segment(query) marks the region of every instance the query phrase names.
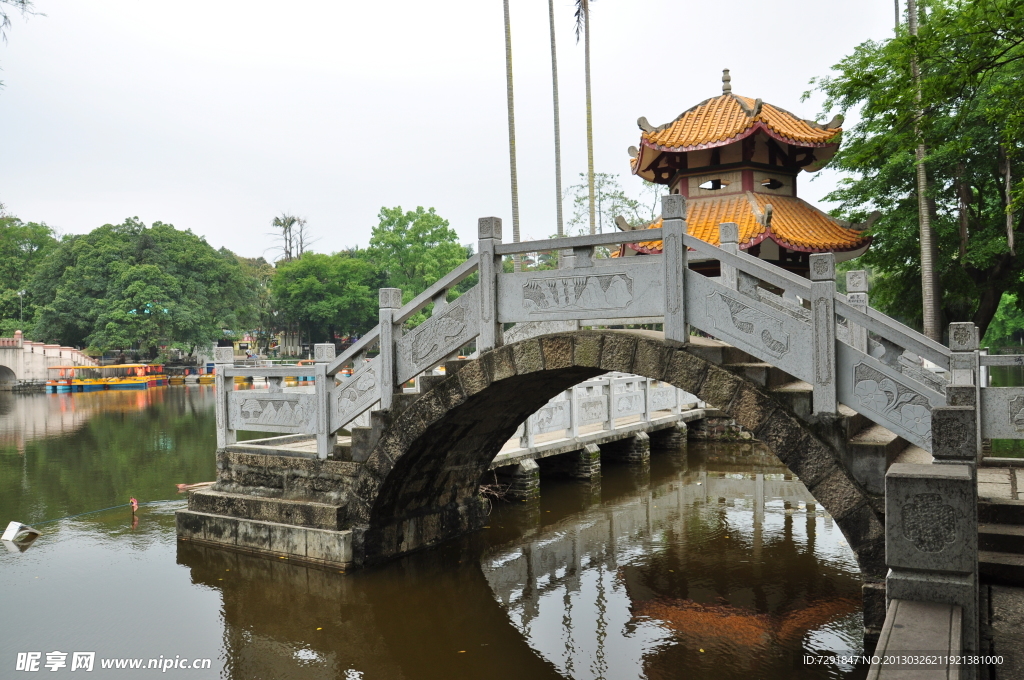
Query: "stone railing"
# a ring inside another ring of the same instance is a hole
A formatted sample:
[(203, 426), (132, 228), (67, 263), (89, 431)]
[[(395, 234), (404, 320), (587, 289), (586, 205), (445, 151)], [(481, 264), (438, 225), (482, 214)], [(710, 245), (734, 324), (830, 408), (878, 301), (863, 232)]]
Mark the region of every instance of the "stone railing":
[(616, 373), (612, 373), (580, 383), (555, 397), (521, 424), (516, 434), (522, 449), (534, 447), (535, 436), (564, 431), (566, 439), (578, 437), (581, 427), (600, 423), (600, 430), (614, 430), (618, 419), (636, 416), (645, 421), (651, 420), (653, 413), (666, 410), (678, 415), (681, 405), (697, 403), (698, 398), (667, 383), (639, 376)]
[[(243, 420), (287, 432), (316, 423), (326, 456), (332, 434), (374, 408), (389, 409), (397, 387), (440, 365), (468, 345), (483, 353), (502, 344), (506, 326), (572, 326), (661, 323), (666, 344), (686, 344), (693, 327), (813, 385), (813, 414), (833, 414), (840, 402), (931, 453), (935, 410), (947, 405), (970, 408), (973, 419), (965, 417), (966, 436), (1024, 438), (1024, 388), (979, 388), (981, 360), (973, 324), (952, 324), (948, 348), (868, 306), (866, 272), (847, 273), (848, 295), (836, 291), (834, 256), (830, 253), (810, 255), (808, 280), (741, 251), (737, 241), (738, 227), (730, 222), (720, 225), (721, 248), (686, 234), (685, 199), (675, 195), (663, 197), (663, 228), (644, 231), (643, 240), (663, 240), (663, 255), (595, 259), (595, 248), (636, 240), (634, 231), (559, 239), (560, 269), (503, 273), (502, 257), (552, 248), (551, 240), (506, 244), (501, 242), (501, 220), (491, 217), (480, 219), (478, 253), (406, 304), (399, 289), (380, 290), (379, 325), (337, 358), (328, 346), (318, 346), (316, 358), (324, 370), (314, 399), (279, 396), (286, 413), (301, 413), (285, 427), (279, 409), (272, 416), (250, 409)], [(720, 263), (721, 275), (712, 279), (688, 268), (689, 253)], [(431, 317), (415, 329), (403, 333), (403, 323), (431, 304)], [(480, 283), (450, 301), (451, 291), (476, 272)], [(349, 363), (355, 364), (351, 380), (332, 380)], [(986, 357), (985, 361), (1008, 361), (1008, 357)]]

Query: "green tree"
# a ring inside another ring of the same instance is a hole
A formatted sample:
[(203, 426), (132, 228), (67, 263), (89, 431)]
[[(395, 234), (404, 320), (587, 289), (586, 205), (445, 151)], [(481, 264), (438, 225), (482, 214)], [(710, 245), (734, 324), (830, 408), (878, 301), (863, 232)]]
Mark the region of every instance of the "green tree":
[(179, 345), (190, 349), (221, 337), (224, 329), (244, 330), (254, 319), (254, 288), (234, 254), (225, 249), (215, 250), (205, 240), (191, 233), (157, 221), (150, 228), (134, 217), (119, 225), (105, 225), (85, 235), (66, 236), (36, 269), (28, 290), (38, 305), (31, 334), (36, 338), (68, 345), (85, 345), (98, 349), (137, 347), (154, 356), (161, 345)]
[(8, 336), (15, 330), (22, 328), (24, 319), (32, 320), (36, 306), (33, 298), (26, 290), (35, 270), (57, 243), (52, 230), (44, 224), (22, 222), (18, 217), (3, 216), (0, 206), (0, 334)]
[(252, 322), (250, 329), (256, 340), (257, 348), (261, 353), (266, 351), (270, 344), (271, 337), (281, 326), (285, 319), (279, 319), (279, 310), (272, 292), (271, 285), (276, 269), (262, 257), (257, 258), (238, 258), (246, 279), (252, 288)]
[(322, 338), (329, 342), (336, 332), (362, 334), (377, 323), (377, 292), (379, 276), (374, 266), (365, 256), (365, 251), (345, 251), (330, 255), (307, 252), (297, 259), (278, 264), (271, 286), (276, 304), (285, 312), (288, 320), (296, 322), (312, 338)]
[[(468, 258), (472, 252), (466, 247), (459, 244), (456, 232), (450, 228), (448, 221), (437, 215), (433, 207), (427, 210), (418, 206), (415, 211), (404, 211), (398, 206), (394, 208), (382, 208), (379, 214), (379, 224), (373, 228), (367, 255), (381, 271), (386, 287), (400, 288), (403, 292), (403, 302), (408, 302)], [(422, 315), (413, 320), (414, 325), (426, 317)]]
[[(1022, 222), (1010, 189), (1016, 188), (1018, 202), (1024, 194), (1019, 171), (1024, 118), (1018, 107), (1024, 90), (1024, 4), (1021, 0), (991, 0), (975, 3), (935, 0), (921, 17), (916, 37), (902, 26), (892, 40), (864, 43), (833, 68), (836, 74), (819, 82), (827, 108), (860, 109), (860, 122), (847, 132), (832, 166), (849, 174), (828, 198), (840, 202), (840, 213), (860, 221), (877, 208), (883, 215), (873, 228), (874, 243), (862, 261), (875, 270), (874, 304), (918, 327), (923, 327), (922, 258), (919, 225), (919, 186), (926, 184), (926, 201), (936, 239), (935, 270), (942, 282), (941, 309), (946, 322), (972, 320), (984, 334), (1006, 292), (1020, 302), (1024, 264), (1015, 252), (1014, 241)], [(917, 168), (926, 169), (928, 182), (918, 184)], [(920, 80), (911, 77), (915, 60), (919, 66)], [(927, 149), (927, 158), (920, 159), (919, 149)]]
[[(603, 233), (604, 229), (614, 230), (615, 219), (621, 215), (631, 226), (639, 226), (650, 222), (657, 218), (658, 201), (662, 190), (659, 185), (644, 181), (640, 199), (634, 198), (626, 194), (620, 183), (617, 174), (597, 173), (594, 178), (594, 188), (599, 232)], [(573, 213), (568, 222), (569, 232), (575, 231), (580, 234), (584, 233), (589, 220), (590, 198), (590, 188), (585, 174), (580, 172), (580, 183), (568, 187), (568, 194), (572, 201)]]

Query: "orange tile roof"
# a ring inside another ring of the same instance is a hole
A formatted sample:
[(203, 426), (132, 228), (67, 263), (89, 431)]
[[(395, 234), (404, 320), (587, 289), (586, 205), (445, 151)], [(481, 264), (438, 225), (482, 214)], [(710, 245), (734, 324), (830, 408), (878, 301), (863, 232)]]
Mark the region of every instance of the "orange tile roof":
[(826, 128), (799, 118), (787, 111), (769, 104), (762, 104), (749, 98), (730, 94), (724, 94), (705, 101), (686, 111), (670, 123), (642, 133), (642, 143), (657, 149), (671, 151), (683, 151), (718, 146), (732, 142), (758, 129), (763, 129), (769, 134), (786, 142), (806, 146), (820, 146), (838, 143), (836, 138), (842, 130), (838, 125)]
[[(714, 245), (719, 245), (719, 223), (734, 222), (739, 226), (740, 249), (746, 249), (768, 238), (791, 250), (810, 252), (841, 251), (855, 250), (868, 244), (871, 237), (860, 231), (842, 226), (832, 218), (797, 197), (769, 196), (748, 192), (729, 196), (690, 199), (687, 203), (687, 233)], [(647, 253), (661, 253), (663, 244), (660, 240), (629, 244), (635, 251)], [(761, 219), (768, 204), (772, 205), (771, 226), (766, 228)], [(647, 228), (660, 228), (663, 222), (659, 218)]]

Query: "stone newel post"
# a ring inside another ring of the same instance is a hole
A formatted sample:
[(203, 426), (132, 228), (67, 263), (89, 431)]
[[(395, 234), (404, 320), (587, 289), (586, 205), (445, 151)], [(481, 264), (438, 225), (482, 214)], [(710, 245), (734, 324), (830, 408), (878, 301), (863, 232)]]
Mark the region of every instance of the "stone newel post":
[(315, 361), (314, 374), (317, 416), (317, 450), (318, 458), (325, 459), (333, 452), (335, 439), (330, 430), (329, 397), (331, 383), (333, 383), (333, 377), (329, 378), (326, 372), (328, 364), (332, 362), (335, 356), (336, 350), (334, 343), (314, 344), (314, 357)]
[[(886, 583), (887, 603), (894, 599), (955, 605), (962, 608), (962, 647), (964, 655), (979, 653), (978, 568), (978, 530), (975, 480), (969, 465), (893, 464), (886, 474), (885, 505), (886, 563), (890, 570)], [(972, 666), (965, 666), (961, 668), (971, 677)]]
[(394, 321), (395, 311), (402, 307), (402, 290), (395, 288), (381, 288), (379, 292), (379, 339), (381, 378), (381, 397), (380, 404), (382, 410), (390, 409), (392, 405), (396, 379), (395, 347), (395, 334)]
[[(847, 285), (847, 298), (850, 305), (859, 311), (866, 313), (869, 305), (868, 290), (868, 279), (866, 270), (859, 270), (855, 271), (848, 271), (846, 275)], [(861, 352), (868, 353), (867, 329), (848, 320), (852, 346)]]
[(664, 338), (667, 343), (684, 344), (689, 341), (689, 329), (686, 322), (685, 305), (685, 277), (688, 266), (687, 248), (683, 241), (683, 236), (686, 232), (686, 202), (683, 196), (676, 194), (662, 196), (663, 238), (663, 255), (665, 259), (665, 286)]
[(809, 258), (811, 285), (812, 338), (813, 380), (813, 413), (818, 414), (835, 414), (837, 407), (835, 371), (836, 349), (834, 301), (835, 287), (835, 262), (833, 253), (811, 254)]
[(483, 217), (478, 220), (478, 236), (480, 303), (480, 333), (477, 339), (477, 350), (482, 353), (501, 345), (503, 333), (501, 327), (498, 323), (497, 276), (501, 266), (501, 260), (495, 254), (495, 247), (501, 243), (502, 227), (501, 219), (497, 217)]
[[(738, 241), (739, 235), (739, 226), (735, 223), (728, 222), (719, 224), (719, 237), (721, 249), (732, 254), (739, 254), (739, 249)], [(737, 268), (722, 262), (720, 265), (721, 276), (720, 281), (723, 285), (733, 290), (737, 290), (738, 286), (737, 273)]]
[(223, 450), (226, 446), (236, 443), (236, 430), (230, 429), (229, 396), (233, 388), (233, 377), (225, 375), (227, 369), (233, 367), (233, 347), (219, 347), (214, 345), (213, 350), (215, 369), (215, 409), (217, 432), (217, 450)]

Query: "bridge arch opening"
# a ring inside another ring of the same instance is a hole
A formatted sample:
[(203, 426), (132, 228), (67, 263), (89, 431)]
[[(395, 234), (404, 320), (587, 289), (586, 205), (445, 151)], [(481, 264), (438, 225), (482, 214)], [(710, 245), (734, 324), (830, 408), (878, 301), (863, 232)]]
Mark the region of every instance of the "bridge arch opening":
[(12, 369), (4, 365), (0, 365), (0, 391), (8, 391), (13, 389), (17, 384), (17, 376)]
[(605, 330), (553, 334), (522, 340), (484, 353), (429, 390), (385, 426), (358, 479), (349, 509), (362, 560), (372, 563), (433, 545), (485, 525), (489, 507), (478, 495), (478, 483), (496, 455), (522, 422), (557, 394), (585, 380), (610, 371), (630, 373), (669, 383), (693, 394), (728, 414), (762, 441), (803, 482), (820, 505), (833, 516), (857, 557), (865, 577), (884, 577), (884, 527), (879, 505), (844, 469), (835, 451), (764, 387), (717, 366), (696, 345), (670, 346), (656, 332)]

